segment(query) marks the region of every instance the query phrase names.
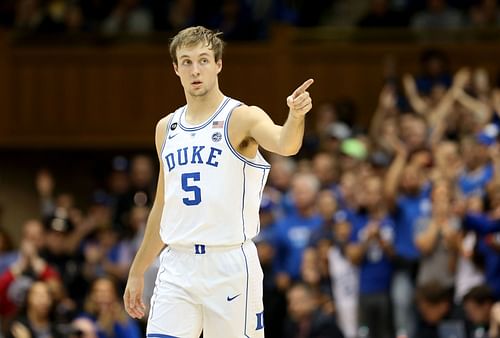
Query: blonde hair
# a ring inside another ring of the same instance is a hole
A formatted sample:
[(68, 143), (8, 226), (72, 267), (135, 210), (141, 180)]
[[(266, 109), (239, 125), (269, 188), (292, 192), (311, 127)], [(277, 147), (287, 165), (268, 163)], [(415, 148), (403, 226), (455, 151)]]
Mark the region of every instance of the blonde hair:
[(214, 52), (215, 61), (221, 60), (225, 43), (221, 38), (222, 32), (213, 31), (202, 26), (196, 26), (194, 27), (190, 27), (180, 31), (171, 40), (169, 48), (171, 57), (174, 63), (177, 64), (177, 50), (180, 48), (194, 46), (201, 43), (208, 47)]

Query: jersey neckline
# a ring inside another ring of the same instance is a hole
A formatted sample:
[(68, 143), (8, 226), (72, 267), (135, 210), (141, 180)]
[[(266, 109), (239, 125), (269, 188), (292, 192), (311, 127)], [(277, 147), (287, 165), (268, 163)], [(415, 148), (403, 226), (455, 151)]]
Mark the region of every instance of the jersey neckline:
[(180, 114), (179, 120), (179, 124), (180, 128), (186, 131), (194, 131), (202, 129), (211, 123), (224, 108), (228, 103), (231, 100), (227, 97), (225, 95), (223, 99), (215, 111), (206, 121), (196, 125), (189, 124), (185, 119), (185, 113), (187, 109), (187, 105), (184, 106)]

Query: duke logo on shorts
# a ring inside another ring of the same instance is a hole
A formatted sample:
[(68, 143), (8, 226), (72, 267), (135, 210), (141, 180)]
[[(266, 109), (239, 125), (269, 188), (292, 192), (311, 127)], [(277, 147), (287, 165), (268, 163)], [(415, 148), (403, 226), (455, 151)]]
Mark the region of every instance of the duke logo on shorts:
[(254, 159), (245, 158), (235, 150), (229, 142), (228, 127), (232, 111), (242, 103), (225, 96), (218, 108), (208, 120), (199, 125), (190, 125), (185, 118), (186, 106), (179, 108), (172, 116), (160, 154), (164, 170), (164, 204), (160, 231), (161, 239), (169, 245), (160, 256), (161, 264), (151, 305), (147, 331), (147, 337), (161, 337), (198, 338), (202, 330), (205, 338), (231, 337), (264, 337), (262, 290), (263, 273), (258, 260), (257, 251), (251, 239), (259, 233), (259, 209), (262, 192), (271, 166), (258, 153)]

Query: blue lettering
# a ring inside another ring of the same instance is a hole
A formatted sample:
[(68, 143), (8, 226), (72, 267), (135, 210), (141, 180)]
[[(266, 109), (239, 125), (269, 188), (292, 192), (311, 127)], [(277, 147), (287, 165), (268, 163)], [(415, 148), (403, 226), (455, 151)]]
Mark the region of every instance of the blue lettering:
[(201, 156), (200, 152), (206, 147), (204, 146), (194, 146), (193, 149), (191, 164), (199, 163), (197, 164), (202, 164), (204, 163), (201, 157)]
[(256, 314), (257, 318), (257, 323), (256, 330), (259, 330), (264, 328), (264, 323), (263, 312)]
[(187, 147), (181, 148), (176, 150), (177, 154), (176, 156), (175, 152), (169, 153), (165, 156), (166, 162), (167, 167), (169, 172), (173, 170), (177, 166), (183, 166), (189, 163), (194, 164), (206, 164), (214, 167), (218, 167), (219, 163), (217, 159), (219, 155), (221, 155), (223, 151), (220, 149), (211, 147), (208, 155), (202, 151), (205, 149), (205, 146), (193, 146), (192, 151)]
[(206, 163), (207, 164), (216, 167), (218, 166), (219, 162), (215, 161), (216, 162), (211, 161), (213, 160), (219, 155), (222, 153), (222, 150), (215, 148), (211, 147), (211, 149), (210, 154)]
[[(186, 165), (188, 162), (187, 153), (188, 147), (183, 147), (185, 148), (179, 149), (177, 150), (178, 158), (178, 164), (181, 165)], [(183, 157), (181, 153), (183, 153), (184, 156)]]
[(165, 158), (166, 158), (167, 164), (169, 171), (169, 172), (173, 169), (175, 168), (175, 164), (174, 155), (173, 153), (168, 153), (170, 154), (167, 154)]

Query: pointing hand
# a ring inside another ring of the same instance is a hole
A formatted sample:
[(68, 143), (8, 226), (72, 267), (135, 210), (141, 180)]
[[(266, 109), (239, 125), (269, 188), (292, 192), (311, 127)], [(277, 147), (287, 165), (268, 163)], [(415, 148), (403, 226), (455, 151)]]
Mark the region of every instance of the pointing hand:
[(307, 92), (308, 87), (314, 83), (314, 79), (308, 79), (291, 94), (287, 99), (287, 104), (290, 109), (290, 114), (294, 117), (299, 117), (301, 118), (312, 109), (312, 100), (308, 91)]

